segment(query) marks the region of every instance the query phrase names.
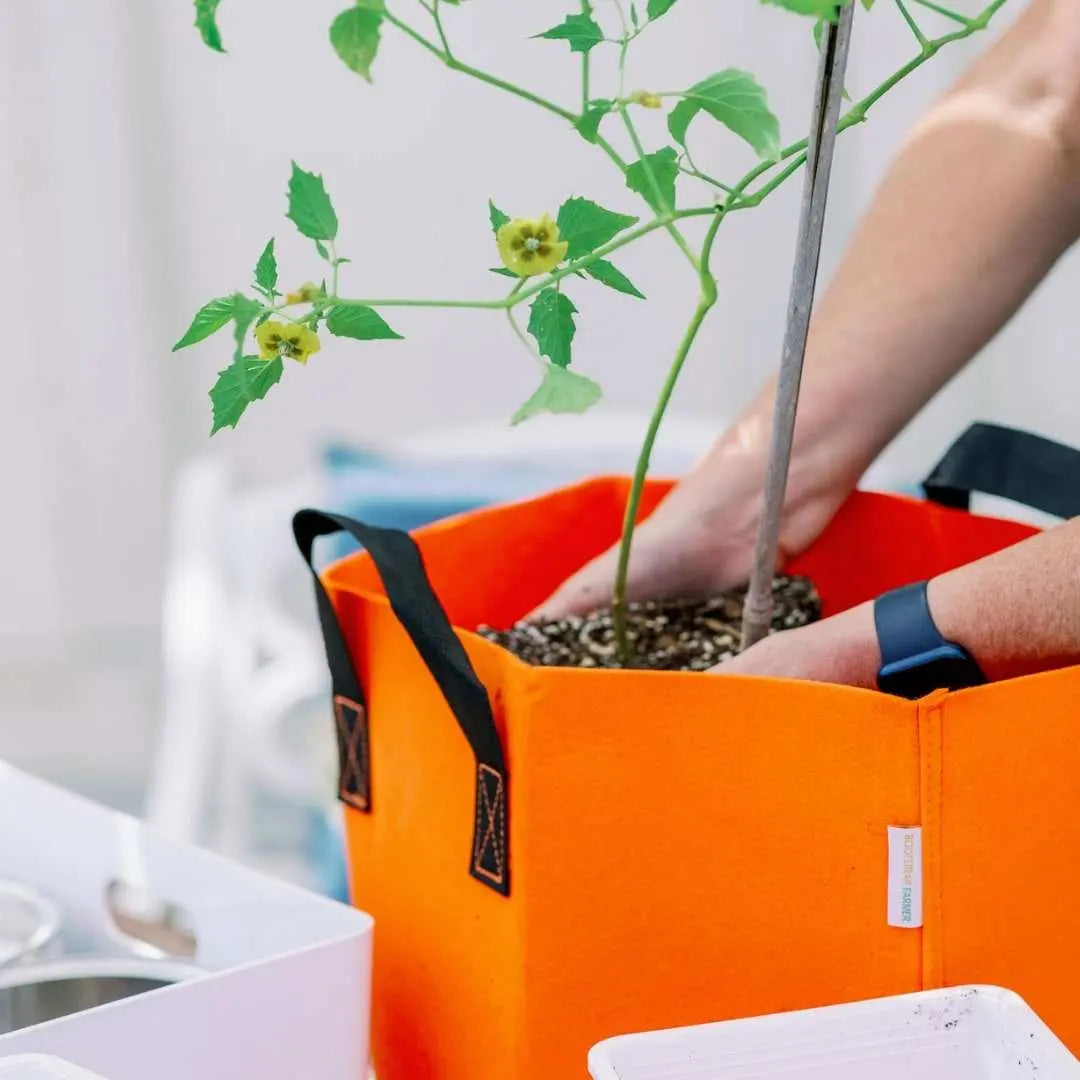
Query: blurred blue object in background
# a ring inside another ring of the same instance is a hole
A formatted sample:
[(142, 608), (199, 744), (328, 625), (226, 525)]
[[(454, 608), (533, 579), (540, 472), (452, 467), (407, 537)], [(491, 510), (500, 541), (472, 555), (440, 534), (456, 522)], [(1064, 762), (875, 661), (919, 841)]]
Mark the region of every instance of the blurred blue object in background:
[[(498, 503), (520, 500), (581, 479), (584, 474), (580, 466), (561, 462), (532, 466), (515, 461), (454, 461), (443, 463), (392, 458), (335, 444), (324, 452), (328, 499), (334, 510), (372, 525), (397, 528), (408, 531), (453, 515)], [(348, 538), (335, 538), (330, 549), (335, 559), (356, 549), (357, 544)]]

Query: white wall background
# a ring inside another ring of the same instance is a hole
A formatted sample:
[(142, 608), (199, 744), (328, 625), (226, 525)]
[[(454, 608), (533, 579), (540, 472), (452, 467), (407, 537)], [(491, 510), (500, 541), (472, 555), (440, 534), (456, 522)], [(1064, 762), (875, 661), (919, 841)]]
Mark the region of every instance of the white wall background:
[[(0, 482), (7, 526), (0, 533), (0, 753), (53, 773), (77, 768), (92, 751), (102, 768), (128, 766), (145, 756), (155, 718), (157, 631), (169, 491), (178, 466), (204, 448), (209, 419), (206, 391), (227, 355), (225, 340), (173, 357), (168, 350), (200, 302), (244, 285), (267, 236), (276, 235), (283, 281), (297, 284), (320, 273), (314, 254), (283, 217), (290, 157), (325, 176), (342, 221), (339, 249), (353, 258), (342, 289), (353, 294), (494, 295), (487, 197), (514, 213), (534, 214), (577, 192), (620, 210), (635, 206), (604, 158), (549, 115), (439, 68), (431, 57), (388, 29), (371, 87), (333, 58), (325, 30), (343, 0), (225, 0), (220, 11), (227, 57), (202, 47), (185, 0), (0, 0), (0, 292), (5, 308), (0, 406)], [(508, 416), (531, 391), (535, 372), (495, 314), (402, 312), (392, 319), (407, 341), (368, 347), (330, 342), (306, 370), (295, 369), (240, 425), (214, 442), (253, 478), (270, 479), (304, 468), (331, 434), (366, 441), (452, 422)], [(972, 417), (998, 418), (1075, 441), (1078, 258), (1072, 256), (987, 354), (934, 404), (889, 453), (887, 471), (913, 478)], [(716, 260), (722, 297), (678, 393), (676, 410), (719, 418), (732, 415), (778, 358), (798, 198), (796, 181), (756, 213), (736, 215), (725, 225)], [(635, 87), (678, 88), (729, 64), (752, 69), (767, 88), (788, 138), (804, 130), (815, 59), (807, 23), (751, 0), (684, 0), (639, 49), (630, 80)], [(581, 314), (575, 364), (604, 384), (610, 403), (641, 407), (654, 395), (693, 300), (693, 281), (664, 236), (659, 233), (618, 260), (651, 299), (642, 305), (585, 282), (573, 292)], [(474, 0), (446, 16), (457, 51), (470, 61), (573, 104), (577, 69), (564, 45), (527, 40), (573, 8), (564, 0)], [(843, 137), (835, 176), (825, 269), (832, 263), (906, 128), (987, 38), (946, 51), (879, 106), (869, 124)], [(889, 4), (859, 22), (849, 84), (857, 97), (911, 54), (911, 43)], [(713, 172), (734, 179), (751, 163), (748, 148), (717, 130), (714, 145), (703, 143), (700, 156)], [(663, 140), (662, 118), (646, 116), (649, 141)]]

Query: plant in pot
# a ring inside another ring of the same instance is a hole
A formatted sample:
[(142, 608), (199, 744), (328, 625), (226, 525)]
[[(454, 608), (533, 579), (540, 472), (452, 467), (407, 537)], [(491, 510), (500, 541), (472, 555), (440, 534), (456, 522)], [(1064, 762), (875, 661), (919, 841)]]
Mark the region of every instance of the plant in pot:
[[(884, 822), (904, 817), (914, 798), (910, 704), (835, 688), (610, 667), (707, 668), (740, 645), (740, 596), (629, 611), (624, 585), (635, 528), (668, 490), (648, 477), (650, 455), (674, 389), (718, 294), (712, 253), (728, 217), (756, 208), (820, 152), (824, 130), (785, 144), (763, 86), (747, 71), (726, 67), (677, 90), (636, 87), (627, 79), (628, 59), (672, 11), (704, 0), (581, 0), (555, 24), (537, 26), (535, 49), (561, 49), (574, 66), (573, 86), (559, 102), (468, 62), (454, 38), (455, 8), (484, 0), (359, 0), (332, 20), (329, 43), (349, 69), (370, 80), (384, 34), (401, 34), (455, 76), (473, 79), (565, 121), (567, 138), (583, 140), (616, 169), (627, 187), (626, 205), (611, 209), (577, 195), (552, 208), (486, 207), (502, 290), (489, 298), (357, 298), (347, 292), (348, 260), (338, 248), (338, 218), (322, 176), (293, 164), (286, 215), (312, 246), (321, 271), (297, 289), (281, 283), (272, 239), (257, 260), (252, 287), (208, 302), (175, 347), (191, 346), (232, 324), (234, 355), (211, 390), (214, 432), (233, 425), (297, 363), (304, 366), (328, 336), (353, 339), (359, 348), (388, 348), (417, 309), (467, 309), (504, 318), (541, 369), (539, 386), (511, 418), (520, 423), (541, 412), (585, 412), (602, 394), (572, 354), (584, 279), (641, 302), (640, 291), (618, 264), (623, 248), (667, 239), (680, 254), (697, 304), (676, 345), (631, 477), (592, 481), (521, 504), (476, 512), (422, 530), (415, 538), (310, 510), (296, 515), (295, 536), (310, 564), (315, 538), (345, 529), (366, 548), (314, 578), (331, 671), (354, 899), (377, 917), (374, 1044), (380, 1076), (478, 1078), (580, 1072), (589, 1043), (618, 1032), (914, 989), (909, 958), (876, 915)], [(903, 501), (857, 493), (821, 546), (777, 579), (781, 626), (817, 615), (816, 582), (826, 606), (846, 607), (976, 550), (977, 543), (944, 548), (943, 533)], [(946, 45), (982, 30), (1005, 0), (966, 15), (933, 0), (893, 0), (899, 30), (913, 38), (915, 55), (832, 121), (837, 132), (859, 125), (882, 97)], [(568, 574), (617, 540), (621, 551), (611, 611), (572, 626), (514, 626)], [(743, 176), (721, 181), (697, 167), (692, 144), (718, 134), (747, 142), (759, 159)], [(771, 0), (810, 21), (827, 67), (854, 8), (830, 0)], [(770, 596), (775, 561), (766, 536), (783, 492), (784, 446), (778, 439), (751, 597)], [(919, 533), (902, 557), (890, 547), (855, 569), (849, 555), (863, 532), (897, 536)], [(208, 45), (221, 49), (216, 0), (195, 0), (196, 23)], [(646, 146), (637, 122), (645, 109), (665, 112), (668, 139)], [(614, 85), (597, 85), (593, 62), (601, 49), (614, 55)], [(923, 15), (946, 25), (936, 37), (926, 33)], [(878, 956), (855, 972), (844, 956)]]
[[(809, 138), (784, 144), (765, 90), (750, 72), (725, 67), (682, 90), (637, 90), (627, 82), (628, 60), (654, 23), (674, 9), (677, 0), (645, 0), (596, 4), (585, 0), (559, 24), (539, 30), (538, 38), (568, 47), (581, 73), (578, 101), (563, 105), (468, 64), (452, 46), (452, 10), (463, 0), (424, 0), (420, 22), (380, 0), (361, 0), (332, 21), (329, 40), (343, 63), (370, 82), (384, 31), (401, 33), (446, 67), (566, 120), (569, 138), (581, 138), (594, 146), (626, 180), (628, 207), (614, 210), (576, 196), (549, 212), (514, 218), (489, 201), (490, 224), (501, 265), (494, 270), (514, 283), (491, 299), (352, 298), (342, 288), (349, 259), (338, 253), (338, 218), (322, 178), (294, 163), (288, 183), (288, 216), (302, 235), (312, 240), (323, 280), (281, 292), (273, 238), (256, 261), (252, 289), (212, 300), (201, 308), (174, 349), (188, 347), (233, 323), (235, 354), (210, 392), (214, 431), (235, 426), (249, 405), (265, 396), (279, 382), (289, 361), (306, 364), (327, 334), (366, 342), (391, 341), (402, 336), (388, 321), (394, 309), (472, 308), (502, 315), (541, 368), (540, 386), (511, 416), (516, 425), (542, 412), (584, 412), (601, 399), (601, 387), (572, 363), (578, 311), (573, 298), (581, 279), (590, 279), (638, 301), (645, 297), (610, 257), (626, 247), (664, 234), (685, 257), (689, 285), (697, 290), (697, 304), (677, 346), (643, 439), (626, 502), (611, 609), (591, 616), (482, 632), (534, 663), (592, 666), (624, 665), (699, 670), (716, 664), (740, 646), (741, 593), (691, 603), (680, 599), (628, 606), (625, 586), (632, 542), (654, 444), (678, 379), (718, 294), (711, 261), (719, 230), (727, 216), (758, 207), (806, 164)], [(897, 8), (916, 39), (919, 55), (858, 101), (851, 102), (837, 126), (838, 132), (862, 122), (876, 101), (946, 45), (985, 27), (1000, 2), (970, 17), (920, 0), (897, 0)], [(692, 141), (712, 137), (716, 124), (750, 145), (760, 160), (741, 177), (725, 183), (698, 170), (691, 153)], [(777, 578), (774, 626), (786, 629), (817, 617), (820, 608), (815, 590), (805, 579)], [(833, 0), (771, 0), (779, 7), (812, 17), (815, 41), (838, 9)], [(665, 110), (670, 141), (660, 147), (645, 147), (634, 116), (644, 110)], [(196, 23), (207, 45), (222, 51), (216, 0), (196, 0)], [(598, 88), (591, 76), (593, 55), (606, 48), (617, 52), (617, 84)], [(953, 29), (929, 39), (911, 12), (921, 7), (953, 21)], [(679, 190), (691, 183), (697, 202)]]

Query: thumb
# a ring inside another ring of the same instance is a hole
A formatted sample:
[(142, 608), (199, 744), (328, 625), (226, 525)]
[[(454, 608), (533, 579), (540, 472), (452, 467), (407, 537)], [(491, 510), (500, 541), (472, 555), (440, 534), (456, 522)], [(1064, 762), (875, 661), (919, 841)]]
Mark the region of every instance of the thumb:
[(572, 615), (583, 615), (611, 605), (616, 563), (615, 551), (608, 551), (593, 560), (563, 583), (555, 592), (524, 618), (531, 621), (562, 618)]

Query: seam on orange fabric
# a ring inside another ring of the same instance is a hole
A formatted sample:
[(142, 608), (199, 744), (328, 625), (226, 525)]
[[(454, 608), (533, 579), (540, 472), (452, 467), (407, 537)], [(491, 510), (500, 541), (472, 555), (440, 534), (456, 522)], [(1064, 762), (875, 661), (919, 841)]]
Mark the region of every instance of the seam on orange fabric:
[(943, 804), (943, 723), (944, 707), (948, 696), (946, 692), (939, 692), (919, 703), (920, 777), (920, 814), (922, 822), (924, 915), (922, 942), (922, 985), (924, 989), (935, 989), (945, 986), (944, 957), (944, 929), (942, 855)]

